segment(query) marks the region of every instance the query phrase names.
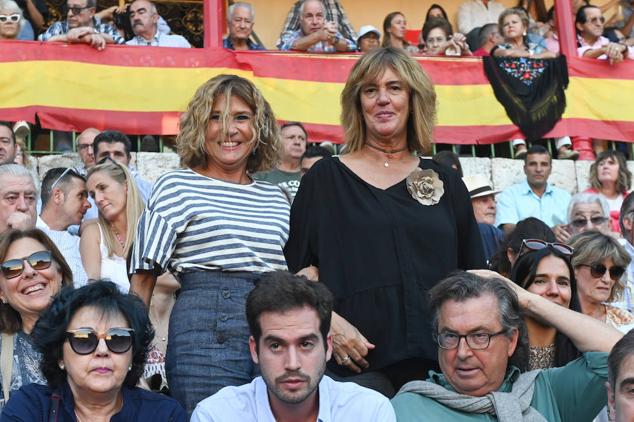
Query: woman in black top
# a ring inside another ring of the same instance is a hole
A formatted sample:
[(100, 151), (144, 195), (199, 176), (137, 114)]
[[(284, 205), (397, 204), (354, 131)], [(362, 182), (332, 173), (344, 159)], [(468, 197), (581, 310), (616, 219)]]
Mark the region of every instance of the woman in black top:
[(484, 259), (479, 234), (466, 188), (455, 172), (419, 155), (429, 151), (436, 112), (435, 93), (431, 82), (418, 64), (399, 48), (381, 48), (363, 56), (353, 68), (342, 94), (342, 122), (346, 133), (347, 153), (341, 156), (319, 160), (303, 178), (291, 212), (290, 237), (285, 249), (289, 269), (302, 272), (325, 283), (334, 294), (336, 313), (333, 317), (332, 329), (336, 363), (331, 361), (329, 369), (344, 378), (363, 371), (364, 377), (351, 379), (391, 396), (404, 382), (426, 376), (425, 370), (436, 366), (436, 347), (432, 337), (427, 299), (428, 290), (453, 270), (484, 267)]

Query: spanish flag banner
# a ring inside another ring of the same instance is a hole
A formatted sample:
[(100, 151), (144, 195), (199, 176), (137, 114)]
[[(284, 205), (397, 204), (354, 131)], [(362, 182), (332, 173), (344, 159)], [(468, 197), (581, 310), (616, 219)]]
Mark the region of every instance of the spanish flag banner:
[[(101, 53), (85, 45), (71, 45), (4, 40), (0, 45), (0, 120), (34, 122), (37, 116), (44, 128), (80, 131), (88, 127), (120, 130), (129, 134), (175, 134), (178, 130), (178, 120), (196, 89), (209, 78), (222, 73), (237, 74), (253, 81), (271, 104), (279, 121), (304, 121), (313, 140), (344, 141), (340, 123), (340, 95), (349, 72), (358, 55), (315, 55), (275, 52), (237, 52), (220, 49), (184, 49), (151, 47), (109, 46)], [(438, 120), (434, 138), (440, 143), (487, 144), (522, 137), (521, 132), (509, 121), (504, 109), (497, 101), (485, 76), (480, 58), (422, 58), (416, 58), (433, 80), (438, 98)], [(606, 61), (575, 58), (568, 58), (570, 83), (566, 93), (567, 107), (562, 119), (546, 136), (583, 136), (604, 139), (634, 141), (634, 60), (610, 66)]]

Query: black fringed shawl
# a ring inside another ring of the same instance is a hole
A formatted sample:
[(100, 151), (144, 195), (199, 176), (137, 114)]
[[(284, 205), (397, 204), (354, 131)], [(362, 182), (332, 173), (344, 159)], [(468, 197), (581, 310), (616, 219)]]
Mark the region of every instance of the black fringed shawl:
[(560, 120), (566, 106), (565, 91), (568, 85), (568, 75), (566, 57), (562, 55), (554, 59), (543, 59), (509, 58), (489, 56), (483, 58), (484, 70), (489, 80), (497, 99), (504, 107), (508, 116), (514, 124), (518, 126), (527, 139), (534, 140), (539, 139), (554, 127), (555, 123)]

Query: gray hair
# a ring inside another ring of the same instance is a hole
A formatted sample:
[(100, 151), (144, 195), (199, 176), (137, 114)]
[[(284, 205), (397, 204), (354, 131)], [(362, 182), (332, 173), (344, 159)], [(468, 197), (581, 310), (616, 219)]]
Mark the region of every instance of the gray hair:
[(435, 285), (429, 292), (429, 307), (432, 314), (432, 329), (435, 336), (438, 332), (440, 309), (445, 302), (452, 300), (459, 302), (463, 302), (469, 299), (482, 297), (489, 294), (497, 299), (499, 319), (507, 337), (511, 337), (514, 329), (518, 329), (518, 344), (510, 362), (522, 370), (526, 369), (528, 361), (527, 359), (528, 343), (527, 331), (524, 322), (524, 316), (519, 304), (518, 298), (514, 291), (506, 285), (504, 281), (497, 278), (486, 278), (470, 273), (462, 271), (456, 271)]
[(304, 8), (305, 4), (311, 1), (313, 1), (318, 3), (321, 5), (323, 13), (325, 14), (326, 12), (326, 8), (322, 0), (303, 0), (299, 8), (299, 14), (300, 18), (302, 17), (304, 12)]
[(591, 204), (598, 203), (602, 209), (603, 215), (605, 217), (610, 217), (610, 210), (609, 205), (606, 199), (600, 195), (595, 193), (587, 192), (582, 192), (574, 195), (571, 199), (568, 208), (567, 213), (568, 223), (572, 220), (574, 208), (578, 205), (585, 204)]
[(254, 8), (250, 3), (242, 2), (236, 2), (229, 6), (227, 13), (227, 20), (230, 21), (232, 20), (234, 10), (239, 7), (241, 7), (249, 10), (250, 15), (252, 20), (255, 21), (255, 12)]
[(19, 25), (21, 31), (25, 23), (24, 15), (22, 10), (16, 2), (12, 0), (0, 0), (0, 11), (15, 13), (20, 15), (20, 20)]
[(11, 177), (28, 177), (32, 184), (37, 194), (38, 191), (38, 187), (35, 182), (35, 180), (31, 172), (24, 167), (17, 164), (10, 163), (0, 165), (0, 184), (4, 184), (3, 179), (8, 176)]

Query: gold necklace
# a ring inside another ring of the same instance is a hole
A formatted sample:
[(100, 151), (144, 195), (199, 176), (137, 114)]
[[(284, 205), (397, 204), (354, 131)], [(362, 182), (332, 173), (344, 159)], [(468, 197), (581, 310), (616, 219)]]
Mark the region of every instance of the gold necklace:
[[(150, 318), (152, 322), (156, 329), (155, 328), (155, 333), (158, 334), (162, 334), (160, 338), (162, 342), (166, 342), (167, 340), (167, 336), (165, 332), (166, 328), (164, 323), (160, 319), (160, 318), (156, 316), (155, 308), (151, 305), (150, 306)], [(160, 326), (159, 322), (161, 322)]]
[(111, 225), (112, 229), (116, 239), (123, 250), (125, 250), (125, 242), (121, 237), (119, 233), (114, 226), (115, 225)]
[(408, 148), (406, 145), (405, 147), (398, 149), (387, 149), (379, 147), (370, 143), (371, 142), (366, 142), (366, 145), (373, 149), (374, 149), (387, 155), (384, 163), (384, 167), (389, 167), (389, 162), (387, 161), (393, 159), (393, 154), (407, 150)]

